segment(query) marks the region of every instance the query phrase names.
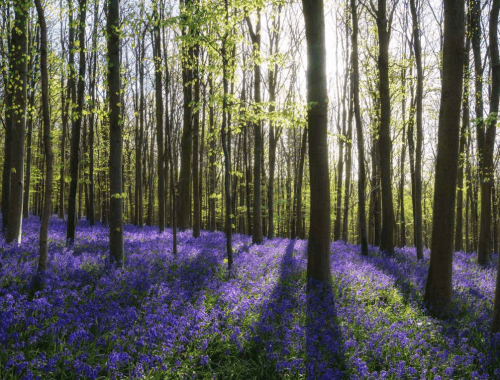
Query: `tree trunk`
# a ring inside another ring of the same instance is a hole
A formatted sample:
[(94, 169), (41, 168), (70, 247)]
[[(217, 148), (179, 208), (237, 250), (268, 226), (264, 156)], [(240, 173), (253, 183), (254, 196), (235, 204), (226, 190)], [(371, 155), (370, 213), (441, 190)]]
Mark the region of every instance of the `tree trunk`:
[(303, 175), (305, 158), (307, 147), (307, 128), (304, 128), (304, 130), (301, 145), (300, 156), (299, 160), (298, 169), (296, 189), (296, 207), (295, 216), (296, 214), (295, 223), (295, 237), (300, 239), (303, 233), (301, 223), (302, 205), (302, 193)]
[(443, 57), (443, 74), (439, 123), (435, 182), (431, 254), (424, 301), (432, 315), (448, 318), (452, 292), (452, 274), (454, 219), (460, 124), (460, 109), (462, 100), (463, 78), (465, 22), (464, 17), (464, 0), (444, 0), (444, 34)]
[(192, 170), (193, 182), (193, 237), (200, 237), (201, 219), (201, 201), (199, 195), (199, 124), (200, 91), (200, 81), (198, 68), (200, 49), (198, 44), (196, 44), (193, 50), (193, 56), (195, 68), (193, 71), (193, 76), (195, 81), (194, 88), (194, 100), (196, 109), (193, 116), (193, 166)]
[[(491, 13), (490, 14), (489, 37), (490, 54), (491, 58), (492, 74), (492, 78), (490, 104), (490, 118), (494, 119), (489, 122), (487, 136), (488, 145), (489, 144), (493, 145), (499, 104), (500, 90), (500, 64), (498, 40), (497, 33), (499, 16), (500, 0), (493, 0)], [(491, 328), (491, 332), (496, 333), (500, 332), (500, 259), (499, 261), (497, 272), (497, 276), (494, 307), (494, 313)], [(493, 177), (493, 169), (491, 166), (489, 176)], [(493, 154), (493, 147), (488, 147)], [(489, 182), (492, 184), (494, 180), (490, 179)], [(493, 217), (497, 217), (496, 212)], [(493, 186), (489, 187), (492, 191)], [(492, 159), (490, 163), (491, 165), (493, 160)]]
[(344, 201), (343, 211), (342, 236), (342, 240), (346, 242), (348, 241), (348, 224), (349, 206), (351, 191), (352, 163), (352, 135), (353, 113), (352, 84), (349, 93), (349, 100), (348, 119), (347, 136), (346, 136), (348, 143), (347, 142), (346, 161), (346, 179)]
[(377, 14), (377, 25), (379, 48), (378, 66), (380, 81), (379, 79), (380, 93), (380, 121), (378, 145), (379, 149), (380, 175), (382, 194), (382, 226), (380, 246), (381, 250), (393, 255), (394, 247), (393, 234), (394, 228), (394, 217), (391, 178), (391, 162), (392, 144), (390, 130), (390, 119), (391, 115), (389, 85), (389, 56), (388, 52), (389, 42), (389, 36), (388, 23), (386, 11), (386, 0), (379, 0)]
[(47, 57), (47, 30), (44, 12), (41, 4), (41, 0), (35, 0), (41, 32), (40, 55), (40, 63), (42, 87), (42, 107), (45, 154), (46, 171), (45, 182), (45, 194), (44, 205), (40, 230), (40, 247), (38, 268), (38, 272), (44, 272), (47, 267), (47, 242), (49, 221), (51, 212), (53, 177), (53, 157), (50, 120), (49, 97), (49, 83)]
[(79, 71), (77, 109), (72, 118), (73, 120), (71, 141), (70, 164), (70, 173), (71, 177), (70, 190), (68, 201), (68, 213), (67, 234), (66, 238), (69, 245), (73, 244), (75, 239), (76, 219), (76, 197), (78, 180), (79, 151), (81, 126), (83, 115), (83, 111), (85, 84), (85, 60), (86, 56), (85, 49), (85, 35), (86, 13), (86, 0), (79, 0), (80, 13), (79, 28), (79, 50), (80, 54)]
[(154, 35), (155, 74), (156, 113), (157, 143), (158, 160), (157, 164), (158, 176), (158, 189), (159, 219), (159, 231), (160, 233), (164, 232), (165, 226), (165, 194), (164, 187), (165, 183), (164, 172), (164, 157), (163, 150), (164, 146), (163, 141), (163, 109), (162, 86), (161, 53), (160, 22), (159, 12), (158, 10), (159, 6), (158, 1), (153, 2), (155, 18)]
[(28, 50), (27, 43), (27, 27), (29, 15), (29, 9), (30, 1), (26, 0), (19, 2), (15, 8), (15, 14), (14, 27), (12, 30), (12, 39), (11, 88), (14, 88), (12, 105), (13, 109), (13, 119), (11, 148), (10, 190), (9, 199), (8, 222), (6, 238), (8, 243), (13, 242), (21, 243), (23, 199), (24, 164), (23, 160), (24, 156), (24, 146), (26, 118), (27, 57)]
[(123, 267), (124, 261), (123, 220), (123, 207), (122, 164), (122, 123), (120, 119), (120, 94), (121, 90), (120, 77), (120, 51), (119, 0), (109, 0), (108, 6), (107, 23), (108, 47), (108, 70), (107, 77), (109, 88), (109, 120), (110, 126), (109, 130), (110, 148), (109, 168), (110, 184), (110, 216), (109, 221), (110, 261), (118, 267)]
[[(254, 166), (253, 174), (254, 184), (253, 221), (252, 244), (261, 244), (263, 239), (262, 218), (261, 214), (262, 200), (261, 192), (262, 160), (263, 142), (261, 120), (254, 121), (255, 138), (254, 145)], [(254, 92), (255, 112), (259, 114), (261, 99), (261, 68), (260, 63), (254, 60)], [(254, 32), (249, 18), (246, 19), (249, 29), (253, 45), (253, 53), (256, 57), (260, 54), (261, 36), (261, 16), (259, 9), (257, 23), (255, 32)]]
[(324, 9), (322, 0), (302, 0), (303, 7), (307, 46), (308, 67), (307, 72), (307, 101), (310, 106), (307, 110), (309, 134), (308, 142), (309, 146), (310, 186), (311, 198), (307, 269), (307, 279), (319, 280), (329, 286), (331, 282), (330, 259), (330, 184), (328, 166), (327, 126), (328, 114), (328, 106), (326, 68)]
[[(481, 195), (481, 208), (480, 231), (478, 245), (478, 263), (483, 266), (490, 260), (491, 248), (491, 203), (494, 173), (494, 161), (493, 156), (500, 95), (500, 65), (498, 49), (498, 39), (497, 35), (498, 23), (498, 4), (494, 4), (490, 15), (489, 46), (492, 70), (491, 81), (490, 110), (486, 123), (482, 121), (483, 112), (482, 98), (478, 92), (482, 90), (482, 69), (480, 65), (481, 61), (480, 32), (480, 0), (474, 2), (472, 25), (474, 29), (472, 40), (474, 55), (476, 78), (476, 85), (481, 85), (476, 88), (476, 118), (478, 118), (477, 127), (479, 154), (480, 165)], [(498, 328), (500, 329), (500, 318), (499, 316)], [(479, 32), (479, 36), (475, 35)]]
[(357, 135), (358, 161), (358, 223), (362, 255), (368, 255), (367, 229), (366, 225), (365, 202), (366, 175), (365, 170), (364, 145), (364, 138), (363, 131), (360, 108), (359, 89), (359, 75), (358, 52), (358, 20), (355, 0), (351, 0), (352, 28), (352, 87), (354, 107), (354, 111)]
[(459, 150), (459, 162), (457, 184), (457, 195), (456, 218), (455, 242), (454, 249), (456, 251), (463, 251), (463, 204), (464, 182), (465, 147), (466, 143), (466, 136), (469, 131), (469, 61), (470, 39), (467, 34), (465, 49), (464, 70), (464, 86), (462, 106), (462, 123), (460, 135)]

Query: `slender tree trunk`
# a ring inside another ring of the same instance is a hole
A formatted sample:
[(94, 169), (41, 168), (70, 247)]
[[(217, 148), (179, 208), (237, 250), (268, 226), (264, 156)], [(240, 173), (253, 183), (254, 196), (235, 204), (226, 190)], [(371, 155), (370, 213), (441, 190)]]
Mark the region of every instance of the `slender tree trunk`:
[(380, 249), (390, 254), (393, 254), (394, 248), (394, 217), (391, 178), (391, 164), (392, 144), (390, 130), (390, 120), (391, 114), (390, 103), (389, 80), (389, 56), (388, 52), (389, 42), (389, 28), (386, 9), (386, 0), (379, 0), (377, 14), (377, 25), (379, 48), (378, 66), (380, 81), (379, 79), (380, 93), (380, 120), (378, 146), (379, 148), (380, 172), (382, 195), (382, 225)]
[(311, 105), (308, 109), (309, 147), (310, 183), (311, 200), (310, 219), (310, 227), (308, 247), (307, 278), (321, 281), (329, 285), (331, 281), (330, 262), (330, 185), (328, 165), (327, 129), (328, 109), (326, 65), (324, 9), (322, 0), (303, 0), (303, 6), (307, 46), (308, 67), (307, 74), (307, 102)]
[(351, 76), (354, 108), (354, 113), (356, 125), (358, 156), (358, 223), (362, 255), (368, 255), (367, 228), (366, 224), (365, 201), (366, 176), (365, 171), (364, 144), (364, 138), (363, 131), (360, 108), (359, 89), (359, 75), (358, 52), (358, 20), (355, 0), (350, 0), (352, 19), (352, 72)]
[(343, 212), (342, 236), (342, 240), (346, 242), (348, 241), (348, 225), (349, 205), (351, 192), (352, 150), (352, 135), (353, 111), (352, 86), (351, 86), (349, 98), (348, 120), (347, 135), (346, 137), (349, 142), (347, 143), (346, 160), (346, 179)]
[(454, 219), (458, 156), (460, 124), (460, 109), (462, 100), (465, 26), (463, 0), (444, 0), (444, 33), (443, 56), (443, 74), (437, 148), (438, 153), (436, 165), (431, 253), (429, 269), (424, 297), (424, 301), (432, 315), (448, 318), (452, 292), (452, 274)]
[(158, 167), (158, 189), (159, 219), (159, 231), (160, 233), (164, 232), (165, 226), (165, 194), (164, 187), (165, 183), (164, 172), (164, 155), (163, 150), (164, 146), (163, 141), (163, 109), (162, 86), (161, 52), (160, 24), (159, 9), (158, 0), (153, 3), (155, 17), (154, 36), (155, 58), (155, 83), (156, 105), (156, 119), (157, 137)]
[(296, 191), (296, 213), (295, 224), (296, 222), (295, 231), (295, 237), (300, 238), (303, 234), (300, 216), (302, 212), (302, 191), (303, 177), (303, 173), (305, 158), (307, 147), (307, 128), (305, 128), (303, 134), (301, 145), (300, 157), (299, 159), (297, 180)]
[(24, 152), (26, 116), (27, 63), (27, 55), (28, 51), (27, 40), (27, 28), (29, 13), (30, 1), (26, 0), (20, 0), (15, 7), (15, 14), (14, 27), (12, 30), (12, 61), (11, 68), (12, 74), (11, 78), (13, 91), (13, 100), (12, 104), (13, 110), (11, 150), (10, 187), (7, 233), (6, 238), (8, 243), (13, 242), (21, 243), (23, 199), (24, 165)]
[[(263, 142), (261, 120), (254, 121), (255, 138), (254, 145), (254, 166), (253, 174), (254, 184), (253, 221), (252, 244), (261, 244), (263, 239), (262, 217), (261, 214), (262, 201), (261, 192), (262, 160)], [(255, 32), (254, 32), (249, 18), (247, 16), (247, 21), (253, 45), (253, 52), (256, 57), (260, 54), (261, 36), (261, 16), (259, 9), (257, 23)], [(260, 63), (254, 61), (254, 99), (256, 112), (259, 112), (261, 100), (261, 68)]]
[(415, 208), (414, 215), (415, 243), (417, 254), (417, 259), (422, 261), (423, 257), (422, 228), (422, 154), (423, 127), (422, 120), (423, 107), (422, 105), (423, 99), (423, 72), (420, 41), (420, 33), (418, 20), (416, 0), (410, 0), (410, 5), (413, 23), (413, 45), (417, 70), (416, 106), (416, 140), (415, 163)]
[(41, 32), (40, 55), (40, 63), (42, 87), (42, 106), (45, 155), (46, 170), (45, 183), (45, 192), (44, 207), (42, 217), (42, 221), (40, 229), (40, 247), (38, 269), (39, 272), (44, 272), (47, 267), (47, 242), (49, 221), (51, 212), (53, 179), (53, 157), (50, 118), (49, 97), (49, 83), (47, 57), (47, 30), (44, 12), (41, 4), (41, 0), (35, 0)]
[[(494, 140), (498, 109), (499, 105), (500, 89), (500, 64), (498, 40), (497, 34), (498, 26), (500, 4), (500, 0), (493, 0), (491, 13), (490, 14), (489, 37), (490, 52), (492, 71), (492, 78), (490, 104), (490, 117), (493, 119), (488, 126), (487, 137), (488, 140)], [(491, 328), (491, 333), (496, 333), (500, 332), (500, 260), (499, 262), (497, 272), (497, 276), (493, 318)], [(491, 171), (488, 175), (493, 176), (493, 167)], [(491, 186), (492, 193), (494, 194), (493, 186)], [(494, 213), (495, 221), (497, 217), (496, 213)], [(492, 178), (489, 183), (493, 183)], [(495, 226), (495, 236), (496, 234), (496, 224)], [(495, 246), (496, 250), (498, 250), (498, 246)], [(493, 129), (492, 133), (489, 129)], [(492, 153), (493, 148), (490, 148)], [(493, 160), (489, 163), (491, 164)]]
[(110, 245), (110, 261), (116, 263), (117, 267), (123, 267), (124, 261), (123, 220), (123, 207), (122, 164), (122, 149), (123, 145), (122, 136), (122, 123), (120, 119), (120, 95), (121, 91), (120, 74), (120, 53), (119, 0), (109, 0), (108, 6), (107, 23), (108, 45), (108, 71), (107, 76), (109, 88), (109, 120), (110, 126), (109, 130), (110, 148), (109, 170), (110, 184), (110, 219), (109, 223), (110, 233), (109, 237)]
[(470, 39), (467, 34), (465, 49), (464, 70), (464, 86), (462, 106), (462, 123), (460, 135), (459, 152), (459, 161), (457, 185), (457, 195), (456, 218), (455, 243), (454, 247), (455, 251), (463, 251), (463, 204), (464, 182), (465, 147), (466, 143), (466, 136), (469, 130), (469, 61)]
[(216, 145), (214, 119), (214, 92), (212, 75), (210, 73), (209, 80), (209, 89), (210, 87), (209, 96), (209, 133), (210, 137), (209, 160), (209, 231), (215, 231), (216, 227), (216, 199), (215, 195), (216, 187), (216, 151), (215, 153)]
[(199, 123), (200, 91), (200, 80), (197, 65), (198, 67), (200, 49), (198, 44), (196, 44), (193, 50), (193, 55), (195, 68), (193, 71), (193, 76), (195, 80), (194, 89), (194, 100), (196, 109), (193, 116), (193, 166), (192, 170), (193, 182), (193, 237), (200, 237), (201, 219), (201, 207), (199, 193)]
[[(1, 228), (2, 232), (6, 232), (8, 224), (8, 216), (10, 193), (11, 159), (11, 153), (13, 126), (13, 112), (12, 107), (13, 95), (13, 91), (11, 91), (10, 83), (12, 80), (10, 71), (8, 68), (8, 60), (10, 59), (11, 70), (13, 63), (13, 53), (11, 48), (13, 39), (10, 37), (8, 44), (8, 58), (4, 58), (2, 68), (4, 91), (5, 128), (4, 147), (4, 157), (2, 181), (2, 202), (1, 206), (2, 218), (2, 224)], [(7, 7), (7, 15), (9, 16), (10, 7)], [(10, 29), (10, 21), (9, 23), (9, 31)]]
[(79, 0), (80, 13), (79, 26), (79, 49), (80, 53), (77, 109), (73, 119), (71, 142), (70, 165), (71, 182), (70, 187), (70, 192), (68, 202), (68, 213), (67, 234), (66, 238), (69, 245), (73, 244), (75, 239), (76, 219), (76, 197), (78, 180), (79, 150), (82, 118), (83, 118), (84, 93), (85, 89), (85, 61), (86, 57), (85, 48), (85, 34), (86, 12), (86, 0)]

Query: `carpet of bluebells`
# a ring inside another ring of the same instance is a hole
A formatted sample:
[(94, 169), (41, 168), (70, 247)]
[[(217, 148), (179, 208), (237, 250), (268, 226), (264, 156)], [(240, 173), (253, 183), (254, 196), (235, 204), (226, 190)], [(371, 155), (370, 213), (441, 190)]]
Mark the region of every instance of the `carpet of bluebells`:
[(0, 237), (0, 379), (295, 379), (500, 379), (500, 336), (489, 335), (496, 272), (494, 262), (486, 270), (476, 266), (474, 255), (459, 252), (454, 255), (454, 297), (451, 320), (442, 321), (431, 318), (421, 306), (429, 256), (427, 251), (423, 262), (416, 262), (414, 248), (398, 249), (393, 257), (384, 256), (372, 247), (369, 257), (362, 257), (358, 246), (337, 242), (331, 245), (332, 290), (319, 287), (305, 295), (306, 241), (275, 238), (255, 247), (246, 235), (234, 235), (234, 272), (227, 274), (225, 254), (225, 235), (219, 232), (202, 232), (201, 237), (194, 239), (190, 231), (179, 232), (178, 256), (173, 256), (171, 229), (161, 234), (153, 227), (125, 226), (125, 267), (122, 271), (109, 265), (108, 228), (100, 224), (91, 228), (86, 221), (79, 222), (75, 246), (65, 247), (65, 221), (51, 219), (49, 239), (49, 264), (43, 291), (34, 291), (32, 285), (37, 263), (39, 223), (38, 218), (30, 217), (23, 225), (22, 245), (8, 244)]

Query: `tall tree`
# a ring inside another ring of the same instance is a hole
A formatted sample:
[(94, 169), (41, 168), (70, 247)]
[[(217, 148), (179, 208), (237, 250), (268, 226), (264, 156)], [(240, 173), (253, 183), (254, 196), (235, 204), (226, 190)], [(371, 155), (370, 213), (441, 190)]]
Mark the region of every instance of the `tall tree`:
[(394, 216), (391, 177), (391, 164), (392, 144), (390, 130), (390, 120), (391, 116), (390, 99), (389, 72), (389, 53), (388, 53), (390, 34), (390, 26), (395, 6), (394, 6), (390, 16), (387, 15), (387, 0), (378, 0), (378, 9), (373, 10), (376, 16), (379, 48), (378, 64), (379, 78), (380, 110), (380, 121), (378, 133), (378, 141), (380, 168), (380, 175), (382, 194), (382, 225), (380, 247), (381, 250), (392, 254), (394, 249)]
[(40, 233), (40, 247), (38, 269), (39, 272), (45, 272), (47, 265), (47, 243), (49, 220), (51, 214), (52, 198), (53, 176), (53, 157), (50, 118), (49, 95), (49, 82), (47, 58), (47, 30), (45, 17), (43, 8), (40, 0), (35, 0), (40, 27), (40, 64), (42, 88), (42, 95), (43, 135), (45, 151), (45, 163), (46, 167), (45, 186), (45, 195)]
[(465, 28), (464, 21), (464, 0), (444, 0), (444, 31), (443, 54), (443, 72), (439, 120), (433, 215), (431, 254), (424, 299), (432, 315), (448, 317), (452, 291), (452, 271), (453, 249), (454, 219), (460, 124), (460, 110), (462, 98), (463, 80), (464, 42)]
[(330, 184), (328, 166), (327, 128), (328, 112), (328, 105), (326, 71), (325, 29), (323, 0), (302, 0), (303, 7), (307, 46), (308, 67), (307, 72), (307, 95), (308, 109), (307, 114), (309, 134), (309, 148), (310, 186), (311, 199), (310, 204), (310, 228), (308, 245), (307, 278), (321, 281), (329, 285), (331, 281), (330, 262)]
[[(489, 134), (490, 128), (496, 129), (495, 128), (498, 117), (498, 113), (500, 90), (500, 64), (498, 40), (498, 28), (500, 4), (500, 0), (493, 0), (491, 14), (490, 12), (489, 37), (490, 52), (492, 72), (491, 92), (490, 105), (490, 115), (487, 136), (493, 140), (495, 131), (492, 138)], [(494, 313), (491, 328), (491, 330), (494, 334), (500, 332), (500, 261), (499, 261), (497, 273), (494, 308)], [(491, 176), (493, 175), (491, 167)]]
[(358, 225), (361, 244), (361, 250), (363, 255), (368, 255), (367, 227), (366, 223), (365, 198), (366, 179), (365, 168), (364, 145), (364, 137), (361, 118), (359, 92), (359, 74), (358, 51), (358, 18), (355, 0), (350, 0), (352, 19), (352, 71), (351, 75), (354, 109), (357, 137), (358, 159)]
[[(9, 67), (9, 58), (11, 66), (13, 62), (11, 45), (12, 47), (12, 38), (8, 38), (8, 58), (3, 57), (2, 68), (4, 91), (5, 126), (4, 149), (4, 158), (2, 180), (2, 202), (1, 206), (2, 218), (2, 222), (1, 231), (7, 232), (10, 191), (11, 161), (11, 144), (12, 140), (13, 118), (12, 102), (13, 100), (13, 92), (10, 85), (11, 78)], [(10, 30), (10, 17), (9, 13), (10, 7), (7, 7), (6, 17), (9, 22), (7, 25)]]
[(28, 0), (20, 0), (14, 8), (15, 15), (14, 26), (12, 30), (12, 61), (10, 66), (12, 74), (11, 79), (11, 88), (13, 88), (13, 99), (12, 103), (13, 113), (12, 119), (11, 152), (10, 185), (9, 203), (7, 232), (6, 237), (7, 242), (21, 242), (22, 224), (23, 194), (24, 172), (24, 152), (26, 116), (27, 65), (28, 46), (27, 39), (27, 27), (31, 2)]
[[(472, 18), (472, 25), (473, 30), (472, 41), (474, 56), (476, 83), (476, 123), (479, 157), (481, 187), (481, 211), (480, 228), (478, 246), (478, 263), (484, 266), (489, 259), (492, 247), (491, 240), (491, 205), (494, 171), (494, 160), (493, 156), (500, 94), (500, 87), (498, 51), (498, 40), (497, 36), (498, 20), (498, 11), (494, 5), (490, 16), (489, 47), (491, 60), (492, 76), (490, 102), (490, 110), (489, 115), (486, 121), (483, 120), (482, 83), (481, 48), (480, 45), (481, 33), (481, 13), (480, 0), (473, 1)], [(494, 17), (497, 17), (496, 22), (494, 22)]]
[(162, 86), (161, 49), (160, 26), (160, 21), (159, 2), (155, 1), (153, 4), (154, 10), (154, 51), (155, 73), (156, 114), (157, 140), (158, 162), (158, 191), (159, 213), (159, 233), (163, 232), (165, 227), (165, 193), (164, 189), (165, 185), (164, 171), (163, 136), (163, 107)]
[[(255, 140), (254, 143), (254, 188), (253, 217), (253, 221), (252, 240), (253, 244), (258, 244), (262, 243), (263, 237), (262, 216), (261, 218), (262, 198), (261, 181), (263, 141), (261, 122), (258, 117), (254, 123)], [(254, 108), (256, 113), (260, 111), (261, 95), (261, 66), (259, 60), (261, 44), (261, 17), (260, 8), (257, 11), (257, 22), (255, 32), (249, 17), (246, 18), (247, 23), (251, 39), (253, 44), (254, 64)]]
[(181, 140), (181, 163), (179, 177), (179, 188), (177, 214), (178, 227), (182, 230), (190, 228), (190, 208), (191, 202), (190, 198), (191, 190), (192, 141), (193, 127), (193, 71), (191, 67), (193, 55), (192, 41), (190, 41), (191, 34), (190, 25), (190, 17), (196, 0), (180, 0), (181, 5), (182, 33), (183, 38), (182, 43), (182, 52), (183, 56), (182, 63), (182, 75), (184, 98), (183, 106), (184, 110), (183, 119), (183, 128)]
[(413, 46), (417, 71), (416, 102), (416, 146), (414, 160), (415, 158), (415, 197), (414, 218), (415, 240), (417, 259), (422, 261), (423, 257), (422, 224), (422, 151), (423, 129), (422, 121), (423, 103), (423, 70), (418, 15), (417, 6), (418, 8), (417, 0), (410, 0), (410, 4), (413, 26)]
[(122, 155), (123, 143), (122, 132), (123, 122), (121, 118), (121, 106), (120, 101), (121, 97), (120, 68), (120, 33), (119, 0), (108, 0), (107, 14), (108, 56), (108, 68), (107, 76), (109, 89), (108, 92), (109, 114), (109, 137), (110, 147), (109, 166), (110, 188), (110, 212), (109, 223), (110, 233), (109, 237), (110, 245), (110, 261), (118, 267), (123, 267), (124, 261), (123, 220), (123, 206), (122, 165)]
[(72, 127), (70, 162), (70, 173), (71, 177), (70, 190), (68, 201), (68, 205), (67, 240), (67, 244), (73, 244), (75, 238), (76, 220), (77, 216), (76, 211), (76, 202), (78, 179), (79, 153), (81, 129), (83, 115), (85, 84), (86, 60), (85, 43), (86, 7), (86, 0), (79, 0), (79, 27), (78, 31), (79, 43), (79, 66), (77, 96), (77, 107), (72, 117), (73, 122)]

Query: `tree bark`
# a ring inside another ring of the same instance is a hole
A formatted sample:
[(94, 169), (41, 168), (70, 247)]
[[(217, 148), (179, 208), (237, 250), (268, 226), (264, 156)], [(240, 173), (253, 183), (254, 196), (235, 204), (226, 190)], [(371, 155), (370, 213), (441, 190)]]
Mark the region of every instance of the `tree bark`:
[(443, 74), (438, 135), (438, 140), (435, 182), (431, 253), (429, 269), (424, 297), (424, 301), (432, 315), (448, 318), (452, 292), (452, 272), (454, 221), (460, 123), (460, 109), (462, 100), (463, 78), (465, 19), (464, 21), (464, 0), (444, 0), (444, 33), (443, 56)]
[(24, 165), (23, 166), (26, 117), (26, 99), (27, 77), (27, 55), (28, 51), (27, 42), (27, 27), (29, 15), (30, 1), (25, 0), (19, 2), (15, 8), (15, 14), (14, 27), (12, 31), (12, 57), (11, 70), (12, 74), (11, 78), (13, 91), (13, 100), (12, 104), (13, 110), (11, 150), (10, 189), (9, 199), (8, 222), (6, 238), (8, 243), (13, 242), (21, 243), (23, 199)]
[(324, 9), (322, 0), (302, 0), (303, 7), (307, 46), (308, 67), (307, 72), (307, 93), (308, 109), (307, 113), (309, 134), (308, 142), (309, 146), (310, 186), (311, 197), (310, 216), (310, 228), (308, 245), (307, 276), (308, 280), (314, 279), (322, 282), (329, 286), (331, 282), (330, 257), (330, 184), (328, 166), (327, 128), (328, 114), (328, 106), (326, 68)]
[(123, 267), (124, 261), (123, 220), (123, 207), (122, 164), (122, 149), (123, 145), (122, 136), (122, 121), (120, 117), (120, 101), (121, 97), (120, 68), (120, 47), (119, 0), (109, 0), (108, 6), (107, 23), (108, 45), (108, 69), (107, 76), (109, 88), (108, 96), (109, 106), (109, 122), (110, 126), (109, 130), (110, 150), (109, 166), (110, 188), (110, 216), (109, 221), (110, 261), (118, 267)]
[(67, 235), (66, 237), (68, 245), (72, 245), (75, 239), (76, 219), (76, 200), (78, 180), (79, 151), (81, 128), (83, 113), (85, 85), (85, 73), (86, 69), (85, 64), (86, 55), (85, 50), (85, 34), (86, 12), (86, 0), (79, 0), (80, 13), (79, 20), (79, 49), (80, 55), (79, 70), (78, 89), (77, 110), (73, 116), (73, 120), (71, 141), (70, 164), (70, 173), (71, 177), (70, 190), (68, 201), (68, 212)]
[(380, 120), (378, 146), (379, 150), (380, 171), (380, 175), (382, 194), (382, 226), (380, 246), (380, 250), (393, 255), (394, 247), (394, 217), (391, 178), (391, 164), (392, 144), (390, 130), (390, 120), (391, 114), (390, 103), (389, 80), (389, 56), (388, 52), (389, 42), (389, 34), (386, 7), (386, 0), (379, 0), (376, 20), (377, 25), (379, 48), (378, 66), (380, 81), (379, 79), (380, 93)]
[(365, 171), (364, 142), (364, 138), (363, 131), (360, 108), (359, 89), (359, 74), (358, 51), (358, 20), (355, 0), (350, 0), (352, 20), (352, 72), (351, 76), (354, 108), (354, 113), (356, 125), (357, 137), (358, 159), (358, 224), (362, 255), (368, 255), (367, 228), (366, 224), (365, 201), (366, 176)]
[(41, 226), (40, 229), (40, 247), (38, 268), (38, 272), (44, 272), (47, 267), (47, 242), (49, 222), (51, 212), (52, 200), (53, 174), (53, 157), (50, 118), (49, 97), (49, 83), (47, 57), (47, 30), (44, 12), (41, 4), (41, 0), (35, 0), (41, 32), (40, 55), (40, 63), (42, 87), (42, 96), (43, 134), (45, 153), (46, 172), (45, 181), (45, 195)]

